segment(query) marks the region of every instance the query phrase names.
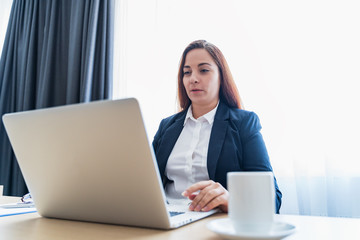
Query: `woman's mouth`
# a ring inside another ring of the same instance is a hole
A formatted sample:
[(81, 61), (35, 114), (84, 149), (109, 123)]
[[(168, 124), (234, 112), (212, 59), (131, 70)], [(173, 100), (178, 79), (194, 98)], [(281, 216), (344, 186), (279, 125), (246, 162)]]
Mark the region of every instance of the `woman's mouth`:
[(203, 91), (204, 90), (198, 89), (192, 89), (191, 92), (196, 92), (194, 93), (199, 92)]

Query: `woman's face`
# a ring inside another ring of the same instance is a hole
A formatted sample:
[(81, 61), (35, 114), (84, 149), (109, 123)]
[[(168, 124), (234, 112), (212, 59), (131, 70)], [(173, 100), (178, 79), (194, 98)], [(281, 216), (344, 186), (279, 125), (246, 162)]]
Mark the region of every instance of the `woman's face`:
[(219, 69), (210, 54), (204, 49), (193, 49), (187, 53), (183, 70), (184, 75), (183, 78), (183, 83), (186, 90), (188, 96), (192, 102), (193, 105), (203, 106), (216, 105), (219, 99), (220, 79)]

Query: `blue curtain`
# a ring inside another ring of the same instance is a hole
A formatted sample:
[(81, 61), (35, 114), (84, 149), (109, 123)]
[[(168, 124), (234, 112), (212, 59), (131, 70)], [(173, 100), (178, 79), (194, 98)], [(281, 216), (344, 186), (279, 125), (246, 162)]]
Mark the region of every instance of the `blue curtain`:
[[(12, 8), (0, 62), (0, 114), (62, 105), (111, 98), (112, 86), (113, 38), (114, 0), (89, 0), (85, 1), (71, 0), (14, 0)], [(0, 123), (0, 185), (4, 185), (4, 195), (20, 196), (27, 192), (26, 186), (2, 123)]]

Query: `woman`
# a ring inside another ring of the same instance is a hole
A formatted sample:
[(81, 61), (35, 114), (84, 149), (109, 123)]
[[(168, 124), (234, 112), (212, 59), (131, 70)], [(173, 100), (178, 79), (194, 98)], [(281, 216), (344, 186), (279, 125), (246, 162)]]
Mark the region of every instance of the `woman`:
[[(258, 117), (255, 113), (243, 110), (239, 94), (224, 56), (216, 46), (204, 40), (191, 42), (184, 51), (181, 60), (178, 75), (178, 95), (181, 111), (174, 115), (162, 120), (153, 141), (153, 145), (159, 168), (167, 196), (171, 198), (188, 197), (192, 202), (189, 209), (196, 211), (208, 211), (217, 207), (226, 213), (228, 209), (228, 202), (229, 194), (226, 189), (227, 183), (227, 173), (231, 171), (272, 171), (267, 151), (260, 131), (261, 127)], [(276, 201), (276, 212), (279, 212), (282, 196), (275, 179)]]

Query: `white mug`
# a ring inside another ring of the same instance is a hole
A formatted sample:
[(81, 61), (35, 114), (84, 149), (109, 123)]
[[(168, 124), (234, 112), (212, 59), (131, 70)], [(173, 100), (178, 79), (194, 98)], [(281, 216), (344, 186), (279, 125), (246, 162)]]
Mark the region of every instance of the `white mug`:
[(229, 204), (228, 209), (229, 213), (229, 217), (233, 225), (236, 232), (240, 233), (249, 232), (265, 233), (270, 231), (274, 220), (275, 208), (275, 199), (274, 178), (272, 172), (229, 172), (227, 175), (227, 180), (229, 195)]

